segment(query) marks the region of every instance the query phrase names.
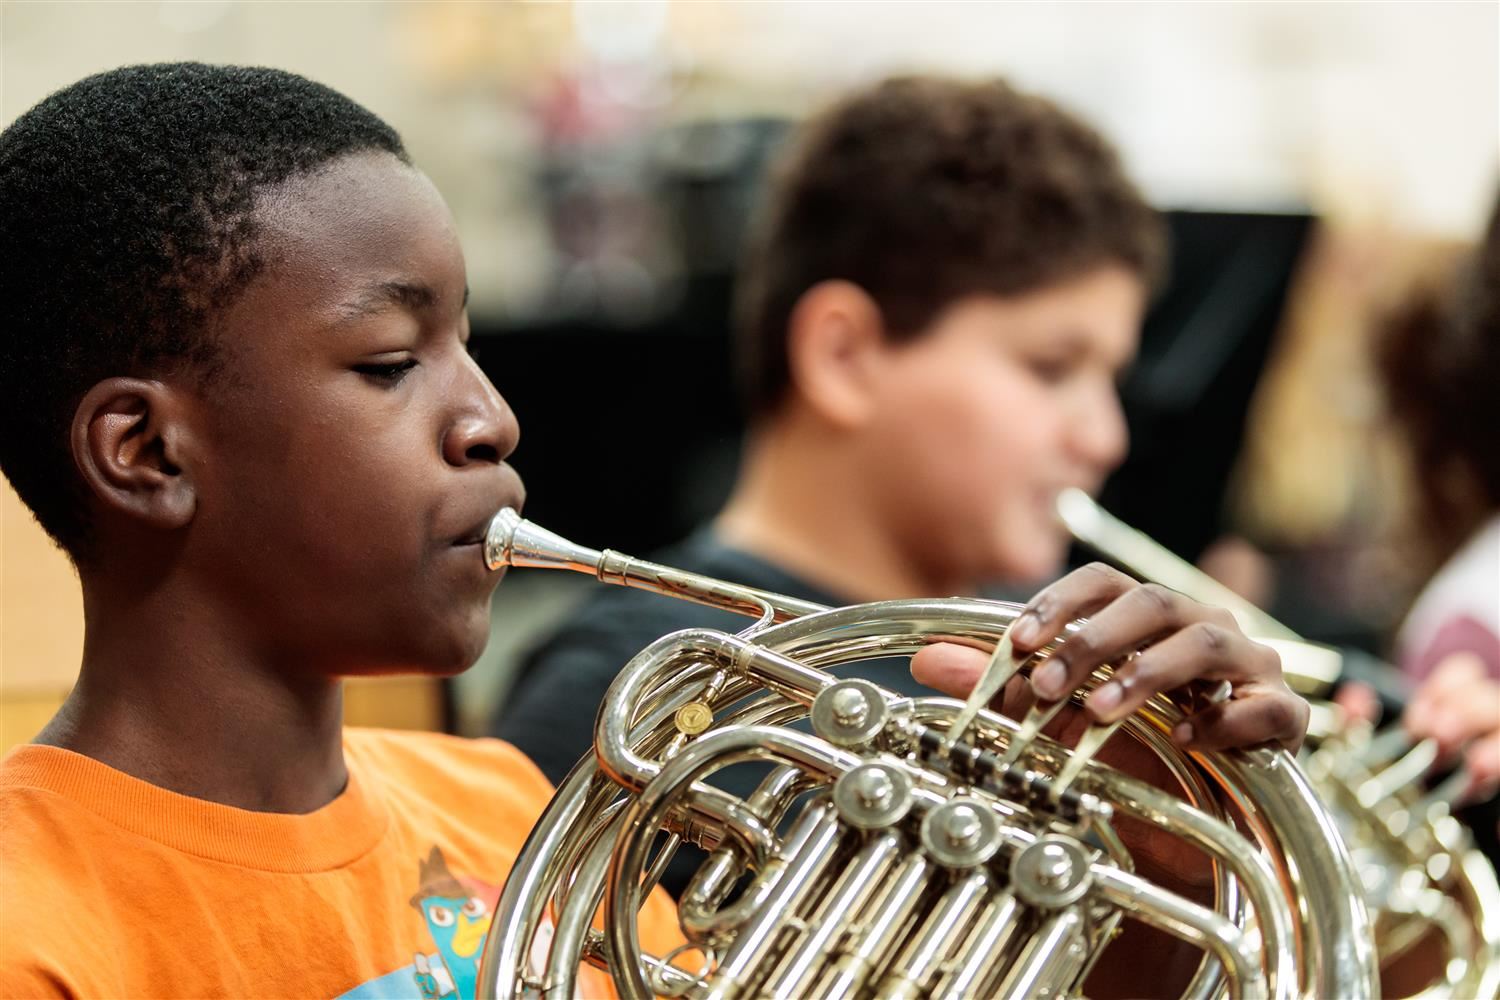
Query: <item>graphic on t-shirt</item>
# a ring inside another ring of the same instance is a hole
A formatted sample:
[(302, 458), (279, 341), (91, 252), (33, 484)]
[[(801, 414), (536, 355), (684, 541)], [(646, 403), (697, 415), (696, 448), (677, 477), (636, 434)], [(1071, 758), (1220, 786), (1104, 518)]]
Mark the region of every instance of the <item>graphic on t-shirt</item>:
[(409, 903), (420, 913), (426, 925), (428, 941), (420, 941), (412, 964), (368, 981), (342, 995), (341, 1000), (374, 1000), (378, 998), (419, 996), (426, 1000), (473, 1000), (487, 932), (500, 889), (468, 876), (456, 876), (451, 872), (440, 849), (434, 845), (427, 858), (419, 861), (416, 882), (418, 888)]
[[(480, 959), (493, 908), (494, 898), (487, 900), (451, 875), (439, 847), (434, 847), (420, 867), (420, 888), (410, 903), (422, 913), (438, 951), (437, 956), (426, 956), (430, 965), (435, 957), (445, 966), (458, 1000), (470, 1000), (474, 997)], [(418, 962), (418, 982), (428, 1000), (438, 1000), (444, 993), (427, 993)]]

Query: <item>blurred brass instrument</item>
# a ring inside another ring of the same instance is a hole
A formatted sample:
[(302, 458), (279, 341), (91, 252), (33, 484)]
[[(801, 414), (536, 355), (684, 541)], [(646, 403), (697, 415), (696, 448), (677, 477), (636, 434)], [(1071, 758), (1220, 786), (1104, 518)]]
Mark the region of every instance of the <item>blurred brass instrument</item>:
[(1153, 581), (1232, 612), (1244, 633), (1279, 650), (1288, 685), (1311, 701), (1313, 716), (1301, 762), (1319, 796), (1331, 810), (1357, 865), (1364, 896), (1374, 919), (1383, 995), (1473, 998), (1500, 995), (1500, 889), (1493, 866), (1473, 845), (1469, 832), (1449, 812), (1469, 783), (1462, 769), (1430, 790), (1424, 785), (1438, 759), (1436, 741), (1413, 742), (1396, 724), (1376, 734), (1368, 723), (1348, 719), (1328, 698), (1340, 671), (1338, 650), (1303, 641), (1285, 626), (1153, 540), (1107, 513), (1082, 491), (1069, 490), (1058, 499), (1059, 514), (1076, 539), (1140, 579)]
[[(1166, 738), (1191, 694), (1160, 696), (1116, 726), (1090, 726), (1071, 750), (1041, 732), (1068, 702), (1031, 705), (1020, 720), (940, 696), (909, 698), (859, 679), (837, 679), (824, 668), (913, 652), (937, 640), (995, 649), (991, 663), (1013, 676), (1030, 668), (1010, 659), (1005, 635), (1021, 606), (969, 599), (893, 601), (829, 608), (573, 544), (504, 510), (491, 523), (485, 547), (487, 565), (563, 569), (744, 614), (755, 620), (739, 634), (692, 628), (658, 638), (623, 667), (598, 712), (594, 748), (565, 779), (522, 850), (500, 897), (480, 968), (480, 997), (572, 997), (580, 962), (607, 969), (622, 997), (677, 996), (708, 1000), (760, 997), (1074, 997), (1126, 918), (1157, 928), (1203, 952), (1184, 997), (1366, 997), (1377, 987), (1372, 930), (1349, 854), (1314, 790), (1290, 755), (1278, 750), (1183, 755)], [(1128, 817), (1175, 836), (1188, 853), (1211, 860), (1211, 904), (1197, 902), (1143, 875), (1116, 826)], [(677, 847), (685, 842), (710, 852), (678, 903), (685, 945), (663, 956), (642, 951), (637, 912)], [(1103, 763), (1094, 756), (1117, 729), (1166, 768), (1181, 791), (1174, 795)], [(772, 765), (754, 794), (740, 799), (702, 781), (723, 766), (753, 760)], [(788, 725), (810, 716), (811, 734)], [(591, 925), (602, 902), (602, 932)]]

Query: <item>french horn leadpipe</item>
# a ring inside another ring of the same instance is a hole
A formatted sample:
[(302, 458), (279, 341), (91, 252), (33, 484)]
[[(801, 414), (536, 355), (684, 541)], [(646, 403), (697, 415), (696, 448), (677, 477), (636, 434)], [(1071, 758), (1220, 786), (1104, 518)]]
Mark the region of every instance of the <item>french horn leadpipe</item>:
[(1309, 643), (1275, 619), (1144, 534), (1112, 516), (1081, 490), (1068, 490), (1059, 497), (1058, 513), (1076, 540), (1143, 580), (1158, 582), (1202, 602), (1229, 609), (1246, 635), (1278, 649), (1289, 685), (1311, 700), (1313, 719), (1301, 761), (1316, 790), (1330, 808), (1359, 868), (1361, 886), (1375, 922), (1377, 956), (1386, 978), (1426, 983), (1403, 995), (1427, 998), (1487, 998), (1500, 994), (1500, 888), (1493, 865), (1474, 847), (1470, 833), (1450, 814), (1452, 805), (1469, 783), (1462, 769), (1430, 791), (1424, 781), (1437, 761), (1436, 741), (1412, 742), (1396, 724), (1377, 734), (1366, 724), (1349, 719), (1327, 698), (1340, 673), (1340, 653), (1331, 647)]
[[(1279, 750), (1184, 754), (1168, 740), (1188, 697), (1159, 696), (1117, 727), (1090, 727), (1072, 749), (1041, 732), (1067, 703), (1031, 705), (1018, 720), (983, 708), (962, 731), (950, 731), (964, 706), (946, 697), (909, 697), (827, 669), (885, 656), (906, 656), (937, 640), (997, 649), (1021, 606), (971, 599), (908, 600), (829, 608), (568, 542), (504, 509), (492, 522), (484, 549), (488, 566), (561, 569), (745, 614), (753, 621), (738, 634), (695, 628), (662, 636), (624, 664), (597, 713), (594, 747), (565, 779), (524, 846), (500, 895), (478, 977), (480, 997), (569, 997), (582, 962), (607, 969), (621, 997), (678, 996), (707, 1000), (759, 997), (1074, 997), (1125, 917), (1154, 926), (1202, 951), (1185, 997), (1367, 997), (1377, 982), (1370, 923), (1353, 865), (1331, 817), (1291, 755)], [(1127, 815), (1167, 832), (1212, 862), (1212, 905), (1189, 899), (1143, 873), (1115, 823)], [(709, 853), (677, 904), (684, 944), (666, 955), (642, 950), (637, 910), (678, 845), (687, 842)], [(1180, 788), (1170, 793), (1100, 762), (1094, 755), (1109, 737), (1136, 741), (1163, 763)], [(771, 767), (748, 799), (728, 794), (702, 780), (724, 766), (753, 759)], [(809, 717), (811, 733), (788, 725)], [(1087, 688), (1110, 675), (1101, 667)]]

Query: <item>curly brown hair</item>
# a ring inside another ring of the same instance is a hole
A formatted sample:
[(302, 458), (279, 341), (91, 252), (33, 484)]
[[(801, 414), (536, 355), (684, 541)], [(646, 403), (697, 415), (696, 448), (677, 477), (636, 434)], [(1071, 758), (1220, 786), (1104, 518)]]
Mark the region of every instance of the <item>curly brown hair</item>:
[(1420, 515), (1432, 562), (1441, 562), (1490, 514), (1500, 508), (1500, 447), (1495, 433), (1500, 424), (1500, 202), (1496, 200), (1482, 243), (1447, 285), (1429, 286), (1406, 299), (1386, 320), (1378, 346), (1378, 361), (1389, 409), (1410, 446), (1419, 493)]
[(997, 79), (971, 82), (934, 77), (892, 78), (849, 95), (803, 125), (773, 173), (759, 227), (754, 230), (736, 293), (736, 350), (741, 386), (751, 415), (762, 415), (783, 399), (790, 377), (786, 348), (787, 322), (804, 292), (824, 280), (845, 279), (863, 288), (879, 306), (888, 336), (904, 339), (920, 333), (952, 302), (977, 292), (1011, 296), (1042, 288), (1110, 262), (1124, 264), (1151, 286), (1162, 280), (1166, 242), (1164, 223), (1125, 174), (1116, 153), (1097, 131), (1046, 99), (1022, 92)]

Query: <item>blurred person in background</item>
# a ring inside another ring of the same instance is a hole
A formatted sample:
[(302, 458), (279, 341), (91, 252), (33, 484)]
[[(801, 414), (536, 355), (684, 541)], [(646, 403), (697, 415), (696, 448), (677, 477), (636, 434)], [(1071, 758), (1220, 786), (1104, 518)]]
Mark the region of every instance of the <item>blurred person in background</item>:
[(1471, 771), (1473, 796), (1491, 795), (1500, 784), (1500, 204), (1496, 202), (1480, 247), (1449, 294), (1417, 296), (1390, 323), (1382, 345), (1381, 368), (1392, 412), (1411, 446), (1419, 491), (1419, 528), (1441, 566), (1422, 590), (1402, 624), (1396, 640), (1396, 663), (1418, 686), (1402, 720), (1415, 738), (1436, 737), (1446, 759), (1461, 756)]
[[(1062, 571), (1070, 539), (1054, 510), (1058, 493), (1073, 486), (1094, 493), (1125, 455), (1128, 442), (1116, 382), (1135, 356), (1141, 320), (1164, 260), (1165, 229), (1099, 133), (1050, 102), (1002, 83), (903, 77), (858, 91), (804, 125), (775, 175), (737, 287), (736, 351), (751, 426), (735, 489), (717, 519), (652, 559), (681, 568), (830, 605), (922, 596), (973, 595), (998, 582), (1028, 593)], [(613, 587), (594, 596), (527, 658), (492, 730), (523, 749), (556, 781), (592, 747), (595, 710), (619, 670), (652, 639), (684, 627), (744, 628), (737, 616)], [(909, 666), (904, 659), (859, 664), (860, 675), (907, 694), (967, 693), (987, 656), (951, 645)], [(1017, 649), (1038, 647), (1062, 628), (1045, 614), (1060, 595), (1043, 591), (1029, 605), (1045, 619), (1033, 636), (1015, 627)], [(1032, 678), (1040, 694), (1054, 698), (1085, 666), (1081, 659)], [(718, 772), (713, 782), (748, 797), (762, 773), (753, 764)], [(679, 893), (702, 857), (684, 849), (662, 882)], [(1138, 706), (1135, 688), (1115, 688), (1091, 708), (1124, 713)], [(1301, 701), (1278, 692), (1272, 710), (1300, 734)], [(1102, 618), (1124, 575), (1098, 569)], [(1205, 732), (1178, 734), (1182, 742), (1217, 738)]]
[[(1500, 864), (1500, 655), (1500, 405), (1500, 204), (1497, 200), (1479, 249), (1460, 270), (1457, 281), (1410, 294), (1387, 320), (1379, 342), (1378, 363), (1390, 413), (1410, 449), (1417, 490), (1416, 535), (1437, 570), (1422, 589), (1398, 631), (1394, 649), (1396, 665), (1413, 692), (1400, 711), (1400, 723), (1413, 740), (1436, 739), (1439, 766), (1466, 766), (1470, 780), (1458, 803), (1468, 805), (1457, 814), (1474, 832), (1476, 844), (1494, 863)], [(1335, 699), (1352, 716), (1373, 722), (1392, 705), (1361, 681), (1342, 685)]]

